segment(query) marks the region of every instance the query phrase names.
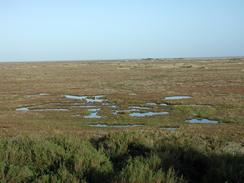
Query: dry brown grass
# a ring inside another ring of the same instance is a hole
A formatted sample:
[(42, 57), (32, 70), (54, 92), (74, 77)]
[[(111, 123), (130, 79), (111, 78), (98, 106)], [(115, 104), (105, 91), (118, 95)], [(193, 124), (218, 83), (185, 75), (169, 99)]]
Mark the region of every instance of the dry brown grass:
[[(206, 125), (189, 125), (183, 123), (186, 117), (192, 116), (191, 112), (186, 116), (180, 114), (164, 118), (149, 118), (138, 120), (127, 117), (104, 120), (101, 122), (122, 122), (139, 123), (143, 122), (149, 124), (143, 130), (156, 130), (159, 125), (166, 124), (178, 124), (181, 126), (180, 130), (190, 133), (201, 133), (209, 135), (219, 135), (240, 140), (244, 137), (243, 128), (244, 111), (244, 59), (228, 59), (224, 60), (201, 60), (196, 61), (192, 60), (162, 61), (157, 60), (153, 61), (132, 61), (128, 62), (120, 61), (96, 62), (59, 62), (37, 63), (4, 63), (0, 64), (0, 136), (26, 135), (71, 134), (86, 136), (100, 135), (119, 129), (93, 129), (88, 127), (84, 127), (83, 123), (95, 121), (71, 117), (71, 112), (33, 112), (21, 113), (15, 111), (16, 107), (21, 106), (33, 106), (59, 102), (62, 105), (71, 103), (63, 98), (63, 94), (92, 95), (104, 94), (110, 101), (114, 101), (121, 106), (126, 108), (129, 104), (141, 104), (147, 102), (162, 102), (162, 97), (173, 95), (192, 95), (193, 99), (178, 101), (170, 101), (171, 104), (183, 105), (194, 104), (211, 106), (217, 111), (209, 116), (219, 119), (230, 123), (212, 126)], [(48, 96), (35, 96), (29, 97), (27, 96), (39, 93), (48, 93)], [(124, 129), (125, 130), (142, 130), (141, 128)], [(205, 114), (208, 117), (208, 113)]]

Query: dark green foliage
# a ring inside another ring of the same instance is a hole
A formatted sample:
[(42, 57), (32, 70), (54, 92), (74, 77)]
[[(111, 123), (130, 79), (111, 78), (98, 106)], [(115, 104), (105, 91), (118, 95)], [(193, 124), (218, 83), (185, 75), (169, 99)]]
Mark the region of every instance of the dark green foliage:
[(1, 147), (0, 157), (1, 165), (0, 163), (1, 173), (0, 177), (3, 182), (30, 182), (34, 181), (41, 182), (55, 182), (59, 181), (66, 182), (100, 182), (97, 180), (106, 180), (112, 170), (112, 166), (105, 154), (95, 149), (90, 142), (81, 140), (56, 137), (57, 138), (39, 139), (33, 139), (25, 138), (1, 140)]
[(104, 151), (107, 155), (111, 157), (117, 182), (195, 182), (199, 183), (204, 182), (244, 182), (244, 155), (233, 155), (229, 152), (225, 152), (226, 144), (221, 140), (213, 138), (197, 136), (195, 137), (183, 134), (177, 135), (165, 136), (161, 137), (156, 135), (136, 133), (121, 133), (106, 136), (97, 140), (96, 146)]
[(145, 183), (149, 182), (158, 183), (172, 183), (195, 182), (199, 183), (216, 182), (225, 182), (232, 183), (244, 182), (244, 155), (240, 152), (231, 152), (226, 150), (226, 144), (214, 138), (197, 137), (190, 137), (183, 134), (162, 136), (156, 134), (146, 133), (123, 133), (110, 134), (97, 139), (91, 139), (91, 141), (68, 137), (32, 138), (2, 138), (0, 141), (0, 182), (86, 182)]
[(175, 182), (184, 182), (184, 180), (180, 177), (179, 179), (175, 174), (175, 173), (173, 169), (169, 169), (168, 171), (164, 172), (160, 169), (159, 168), (161, 163), (160, 159), (156, 156), (151, 156), (153, 157), (148, 157), (147, 159), (140, 157), (135, 158), (133, 159), (129, 159), (125, 166), (120, 173), (118, 177), (118, 181), (116, 182), (122, 182), (126, 183), (128, 182), (133, 183), (142, 182), (140, 183), (157, 182), (168, 182), (166, 183)]

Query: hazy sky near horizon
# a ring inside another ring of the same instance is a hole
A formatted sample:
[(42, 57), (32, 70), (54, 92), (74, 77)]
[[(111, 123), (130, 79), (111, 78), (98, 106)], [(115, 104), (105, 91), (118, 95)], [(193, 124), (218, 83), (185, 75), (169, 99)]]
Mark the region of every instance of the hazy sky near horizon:
[(159, 57), (202, 57), (225, 56), (244, 56), (244, 0), (238, 0), (130, 0), (125, 0), (121, 1), (117, 0), (62, 0), (0, 0), (0, 61), (24, 61), (47, 60), (111, 59)]

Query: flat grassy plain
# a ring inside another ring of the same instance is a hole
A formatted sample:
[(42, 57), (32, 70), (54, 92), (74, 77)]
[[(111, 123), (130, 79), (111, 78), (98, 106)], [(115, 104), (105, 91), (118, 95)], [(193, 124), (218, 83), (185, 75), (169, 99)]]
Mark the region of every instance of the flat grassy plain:
[[(0, 63), (0, 132), (1, 140), (0, 165), (2, 182), (59, 182), (112, 182), (238, 182), (244, 182), (244, 58), (227, 59), (207, 59), (189, 60), (185, 59), (165, 60), (156, 59), (124, 61), (43, 62), (37, 63)], [(129, 116), (126, 111), (115, 115), (109, 106), (99, 106), (101, 119), (89, 119), (82, 117), (89, 113), (87, 108), (73, 107), (83, 105), (82, 101), (76, 100), (68, 100), (65, 95), (90, 96), (103, 95), (111, 105), (115, 105), (121, 110), (127, 110), (131, 106), (143, 106), (147, 103), (157, 103), (156, 107), (150, 107), (152, 112), (167, 111), (169, 115), (146, 117), (141, 118)], [(99, 128), (89, 127), (90, 124), (141, 124), (145, 126), (123, 128)], [(205, 118), (219, 121), (219, 124), (190, 124), (185, 121), (193, 118)], [(164, 100), (165, 97), (179, 95), (193, 96), (189, 99), (175, 100)], [(68, 109), (68, 111), (34, 111), (40, 109)], [(21, 107), (28, 107), (33, 110), (25, 112), (15, 111)], [(177, 127), (176, 131), (170, 131), (163, 129), (167, 127)], [(168, 105), (159, 107), (163, 103)]]
[[(185, 131), (188, 133), (202, 133), (208, 135), (220, 135), (232, 137), (241, 140), (240, 137), (244, 137), (244, 130), (243, 126), (244, 118), (244, 59), (229, 59), (223, 60), (193, 61), (189, 60), (158, 61), (132, 61), (128, 62), (122, 61), (94, 62), (58, 62), (36, 63), (6, 63), (0, 64), (0, 71), (1, 75), (0, 82), (0, 128), (1, 136), (32, 135), (67, 134), (82, 136), (106, 133), (112, 129), (97, 129), (84, 127), (89, 123), (142, 123), (147, 125), (142, 129), (157, 130), (159, 126), (169, 125), (175, 125), (180, 126), (180, 131)], [(77, 95), (103, 95), (111, 102), (117, 105), (122, 109), (126, 109), (131, 105), (142, 105), (148, 102), (165, 103), (169, 104), (170, 115), (162, 117), (133, 118), (126, 115), (119, 115), (115, 116), (111, 115), (111, 110), (105, 106), (101, 112), (102, 119), (85, 119), (81, 117), (74, 117), (73, 114), (81, 113), (86, 114), (88, 109), (75, 109), (65, 112), (17, 112), (15, 108), (25, 106), (33, 106), (35, 109), (46, 104), (46, 108), (55, 108), (55, 103), (59, 103), (56, 108), (67, 108), (75, 102), (64, 98), (64, 94)], [(224, 123), (217, 125), (191, 125), (184, 123), (185, 120), (193, 117), (201, 117), (219, 120)], [(191, 95), (192, 99), (169, 101), (163, 100), (165, 96), (171, 96), (174, 95)], [(44, 96), (39, 96), (38, 93), (45, 93), (50, 95)]]

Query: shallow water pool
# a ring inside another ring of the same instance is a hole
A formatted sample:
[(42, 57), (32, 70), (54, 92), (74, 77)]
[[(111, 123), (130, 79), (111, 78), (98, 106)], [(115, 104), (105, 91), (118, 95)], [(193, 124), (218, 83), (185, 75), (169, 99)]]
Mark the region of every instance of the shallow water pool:
[(185, 99), (189, 99), (193, 97), (190, 96), (170, 96), (163, 98), (166, 100), (176, 100)]
[(134, 117), (143, 117), (156, 116), (160, 116), (167, 115), (170, 113), (166, 112), (142, 112), (144, 113), (136, 112), (132, 112), (134, 113), (130, 113), (129, 116)]
[(216, 120), (212, 120), (204, 118), (193, 118), (195, 119), (186, 120), (186, 122), (193, 124), (217, 124), (220, 122)]
[(101, 124), (92, 124), (88, 126), (91, 126), (89, 127), (102, 128), (121, 128), (136, 127), (143, 126), (145, 125), (137, 124), (128, 124), (124, 125), (120, 124), (122, 125), (117, 124), (119, 125), (115, 125)]
[(90, 113), (91, 114), (84, 116), (84, 118), (97, 119), (101, 118), (102, 117), (96, 114), (101, 110), (99, 109), (90, 109), (88, 110)]
[(28, 112), (29, 110), (29, 108), (25, 107), (19, 107), (21, 108), (17, 108), (16, 111), (21, 112)]

